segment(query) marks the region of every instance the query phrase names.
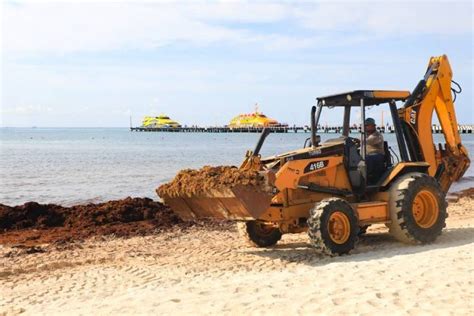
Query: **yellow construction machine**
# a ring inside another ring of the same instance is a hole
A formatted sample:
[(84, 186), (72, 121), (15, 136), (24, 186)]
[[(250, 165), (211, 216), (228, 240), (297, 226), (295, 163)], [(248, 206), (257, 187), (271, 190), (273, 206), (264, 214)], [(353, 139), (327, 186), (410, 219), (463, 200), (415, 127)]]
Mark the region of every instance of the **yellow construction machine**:
[[(458, 131), (451, 86), (452, 82), (452, 72), (447, 56), (431, 57), (425, 75), (413, 91), (359, 90), (317, 98), (317, 105), (311, 108), (311, 136), (301, 149), (270, 157), (263, 158), (258, 154), (269, 131), (264, 129), (255, 149), (248, 152), (240, 169), (260, 171), (264, 175), (270, 190), (260, 191), (242, 186), (230, 187), (197, 196), (161, 197), (179, 215), (185, 219), (208, 217), (232, 219), (238, 221), (241, 232), (254, 245), (260, 247), (272, 246), (280, 240), (282, 234), (308, 232), (310, 243), (320, 252), (332, 255), (345, 254), (354, 248), (359, 234), (372, 224), (385, 223), (394, 237), (401, 241), (411, 243), (432, 243), (444, 228), (447, 215), (445, 195), (452, 183), (462, 177), (470, 163), (467, 150), (462, 144)], [(366, 173), (367, 137), (364, 126), (366, 107), (388, 105), (392, 117), (399, 153), (390, 152), (386, 143), (383, 171), (375, 180)], [(342, 136), (321, 142), (316, 130), (324, 110), (335, 107), (342, 107), (344, 111)], [(435, 146), (432, 134), (432, 119), (435, 110), (447, 144)], [(350, 122), (352, 109), (360, 111), (360, 138), (350, 137)]]

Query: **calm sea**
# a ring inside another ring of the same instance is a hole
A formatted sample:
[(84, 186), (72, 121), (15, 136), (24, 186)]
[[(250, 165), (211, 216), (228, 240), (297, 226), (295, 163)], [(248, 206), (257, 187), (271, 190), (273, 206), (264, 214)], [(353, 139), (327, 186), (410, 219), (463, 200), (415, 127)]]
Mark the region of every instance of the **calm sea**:
[[(12, 205), (21, 204), (28, 201), (37, 201), (43, 203), (58, 203), (68, 205), (79, 203), (104, 201), (129, 196), (150, 197), (156, 199), (155, 188), (161, 184), (171, 180), (178, 171), (184, 168), (196, 168), (206, 165), (239, 165), (243, 158), (247, 149), (253, 149), (258, 138), (259, 134), (164, 133), (147, 133), (131, 132), (125, 128), (90, 128), (86, 129), (34, 128), (1, 128), (0, 133), (0, 203)], [(263, 146), (262, 155), (271, 155), (300, 148), (309, 134), (271, 134)], [(453, 185), (452, 190), (456, 191), (465, 188), (474, 186), (474, 172), (472, 166), (467, 172), (463, 180)], [(470, 155), (474, 158), (474, 134), (462, 135), (464, 145), (468, 148)], [(391, 145), (395, 145), (394, 134), (386, 134), (385, 137)], [(333, 134), (322, 134), (322, 140), (338, 136)], [(442, 135), (434, 135), (436, 143), (442, 141)]]

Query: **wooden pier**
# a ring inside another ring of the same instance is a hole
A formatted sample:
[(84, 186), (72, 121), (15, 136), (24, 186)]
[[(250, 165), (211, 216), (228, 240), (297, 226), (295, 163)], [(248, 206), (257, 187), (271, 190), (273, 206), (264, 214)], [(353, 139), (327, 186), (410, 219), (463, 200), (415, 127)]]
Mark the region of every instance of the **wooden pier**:
[[(249, 127), (241, 128), (219, 127), (170, 127), (166, 128), (146, 127), (130, 127), (131, 131), (148, 132), (173, 132), (196, 133), (259, 133), (263, 131), (263, 127)], [(268, 127), (272, 132), (277, 133), (300, 132), (309, 132), (310, 129), (306, 127)]]
[[(170, 132), (193, 133), (261, 133), (264, 127), (256, 127), (234, 128), (224, 126), (220, 127), (202, 127), (194, 126), (190, 127), (184, 126), (186, 127), (164, 127), (160, 128), (154, 127), (130, 127), (130, 131), (141, 132)], [(277, 127), (268, 127), (272, 133), (310, 133), (310, 126), (279, 126)], [(318, 133), (332, 133), (339, 134), (342, 130), (342, 126), (319, 126)], [(474, 124), (467, 125), (458, 125), (458, 131), (462, 134), (474, 134)], [(377, 127), (378, 130), (383, 133), (394, 133), (394, 129), (391, 125), (386, 127)], [(432, 125), (432, 132), (435, 134), (442, 133), (442, 128), (438, 125)], [(360, 128), (354, 127), (350, 129), (352, 133), (356, 133), (360, 131)]]

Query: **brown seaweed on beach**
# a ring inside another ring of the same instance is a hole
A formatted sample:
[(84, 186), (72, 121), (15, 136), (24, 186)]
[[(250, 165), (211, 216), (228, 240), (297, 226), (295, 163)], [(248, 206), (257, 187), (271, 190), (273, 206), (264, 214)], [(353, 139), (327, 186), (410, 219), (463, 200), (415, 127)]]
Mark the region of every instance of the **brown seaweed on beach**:
[(95, 204), (78, 205), (70, 207), (65, 207), (53, 204), (41, 204), (34, 202), (29, 202), (22, 205), (13, 207), (0, 204), (0, 244), (29, 245), (36, 245), (44, 243), (52, 243), (82, 240), (92, 236), (113, 235), (120, 237), (127, 237), (145, 235), (176, 226), (187, 227), (195, 223), (184, 223), (165, 205), (147, 198), (128, 198)]
[(456, 202), (460, 200), (462, 198), (466, 197), (470, 198), (474, 198), (474, 188), (472, 187), (467, 189), (466, 189), (456, 192), (452, 192), (448, 193), (447, 198), (448, 201), (451, 202)]
[(21, 246), (34, 246), (49, 243), (62, 244), (60, 243), (79, 241), (95, 236), (112, 235), (118, 237), (124, 237), (143, 236), (157, 233), (174, 228), (184, 229), (194, 226), (199, 226), (211, 229), (229, 229), (230, 223), (226, 221), (220, 221), (206, 220), (190, 222), (184, 222), (165, 205), (147, 198), (134, 198), (128, 197), (124, 199), (95, 204), (91, 203), (69, 207), (52, 204), (41, 204), (34, 202), (30, 202), (17, 206), (9, 206), (0, 204), (0, 244), (5, 244)]

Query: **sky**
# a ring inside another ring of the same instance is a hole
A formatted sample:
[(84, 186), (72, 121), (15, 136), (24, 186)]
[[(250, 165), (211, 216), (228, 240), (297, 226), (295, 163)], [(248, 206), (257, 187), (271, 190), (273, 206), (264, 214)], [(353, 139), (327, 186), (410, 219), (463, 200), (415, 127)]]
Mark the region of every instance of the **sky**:
[[(257, 102), (261, 111), (283, 123), (302, 125), (309, 124), (310, 109), (318, 96), (359, 89), (381, 89), (412, 90), (424, 74), (430, 56), (448, 54), (455, 79), (464, 89), (455, 102), (459, 123), (474, 123), (473, 104), (473, 7), (471, 1), (379, 1), (375, 2), (345, 1), (296, 2), (258, 1), (165, 1), (122, 2), (106, 1), (51, 1), (47, 2), (1, 1), (1, 92), (0, 127), (128, 127), (131, 116), (134, 127), (140, 125), (143, 116), (165, 113), (184, 125), (225, 125), (235, 114), (252, 112)], [(322, 124), (339, 124), (342, 120), (342, 112), (332, 110), (323, 112)], [(372, 108), (368, 113), (381, 125), (381, 108)]]

